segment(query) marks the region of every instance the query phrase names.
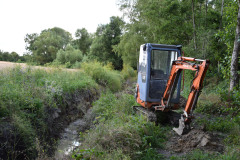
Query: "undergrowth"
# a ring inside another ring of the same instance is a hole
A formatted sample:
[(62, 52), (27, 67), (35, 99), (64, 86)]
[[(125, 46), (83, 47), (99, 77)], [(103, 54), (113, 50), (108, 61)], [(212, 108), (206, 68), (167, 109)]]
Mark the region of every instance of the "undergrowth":
[(82, 144), (74, 153), (72, 157), (75, 159), (143, 159), (141, 160), (150, 159), (158, 159), (163, 156), (157, 153), (156, 148), (163, 148), (163, 144), (166, 140), (166, 133), (168, 132), (168, 128), (157, 126), (152, 122), (148, 122), (144, 116), (135, 115), (131, 107), (135, 104), (135, 98), (131, 95), (126, 94), (122, 94), (117, 96), (109, 92), (102, 95), (100, 99), (94, 103), (93, 111), (96, 115), (95, 122), (95, 126), (86, 133), (81, 134), (82, 138)]
[(36, 138), (43, 139), (41, 136), (46, 135), (49, 126), (47, 126), (46, 121), (49, 117), (46, 114), (46, 108), (51, 108), (55, 109), (64, 107), (63, 103), (64, 95), (66, 93), (70, 94), (77, 90), (90, 89), (97, 88), (97, 84), (88, 76), (82, 72), (70, 72), (58, 70), (45, 71), (43, 70), (31, 70), (30, 68), (24, 69), (18, 67), (7, 71), (2, 71), (0, 74), (0, 123), (1, 127), (0, 132), (0, 139), (1, 143), (0, 147), (1, 151), (1, 158), (14, 159), (33, 159), (37, 157), (36, 142)]

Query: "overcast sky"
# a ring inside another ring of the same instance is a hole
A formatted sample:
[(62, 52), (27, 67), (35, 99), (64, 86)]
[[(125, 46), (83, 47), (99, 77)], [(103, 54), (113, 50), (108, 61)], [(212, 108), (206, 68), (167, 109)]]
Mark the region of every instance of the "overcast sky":
[(75, 31), (79, 28), (85, 27), (88, 31), (92, 33), (96, 31), (98, 24), (105, 24), (109, 23), (109, 18), (112, 16), (121, 16), (122, 14), (119, 10), (117, 5), (117, 0), (0, 0), (0, 50), (10, 52), (14, 51), (21, 55), (25, 52), (25, 45), (24, 38), (27, 33), (40, 33), (42, 30), (55, 27), (59, 27), (64, 29), (69, 32), (74, 36)]

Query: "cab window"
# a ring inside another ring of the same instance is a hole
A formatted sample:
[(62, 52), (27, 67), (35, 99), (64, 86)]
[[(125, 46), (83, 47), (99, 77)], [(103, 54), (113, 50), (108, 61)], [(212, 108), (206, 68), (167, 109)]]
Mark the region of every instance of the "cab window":
[(167, 79), (169, 75), (171, 69), (172, 61), (177, 59), (177, 52), (175, 51), (170, 51), (156, 50), (152, 50), (151, 55), (151, 79)]

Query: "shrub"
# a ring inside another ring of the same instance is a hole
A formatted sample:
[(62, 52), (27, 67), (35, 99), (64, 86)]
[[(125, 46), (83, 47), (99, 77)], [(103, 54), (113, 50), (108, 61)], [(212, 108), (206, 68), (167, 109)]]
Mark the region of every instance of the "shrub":
[(68, 45), (65, 50), (60, 49), (57, 53), (57, 55), (56, 60), (60, 62), (61, 64), (70, 63), (71, 65), (78, 61), (79, 62), (81, 62), (83, 58), (82, 52), (79, 50), (75, 49), (70, 45)]
[(110, 66), (109, 65), (105, 66), (104, 66), (100, 63), (96, 61), (92, 61), (94, 62), (85, 63), (81, 63), (83, 64), (81, 65), (85, 72), (86, 73), (90, 75), (98, 84), (108, 87), (111, 91), (115, 92), (120, 90), (122, 86), (121, 78), (120, 74), (116, 71), (112, 70)]
[(79, 61), (75, 62), (72, 66), (72, 68), (80, 69), (81, 67), (81, 62), (77, 62)]
[(70, 62), (66, 62), (65, 65), (66, 68), (71, 68), (71, 66), (72, 66)]
[(57, 68), (61, 66), (61, 63), (59, 61), (55, 60), (52, 62), (51, 62), (44, 64), (44, 66), (49, 67), (56, 67)]
[(136, 72), (137, 71), (133, 71), (135, 70), (129, 65), (125, 64), (124, 63), (123, 68), (121, 72), (121, 74), (125, 80), (131, 77), (135, 77), (137, 75)]

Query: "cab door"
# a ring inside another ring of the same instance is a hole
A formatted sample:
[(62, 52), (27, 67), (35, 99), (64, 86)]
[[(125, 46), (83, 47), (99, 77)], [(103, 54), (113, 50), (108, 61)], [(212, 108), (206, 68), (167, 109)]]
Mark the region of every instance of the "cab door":
[(148, 66), (147, 62), (148, 58), (146, 47), (144, 50), (143, 48), (147, 46), (141, 45), (140, 48), (139, 62), (138, 73), (138, 82), (137, 82), (139, 87), (140, 97), (140, 98), (142, 101), (146, 101), (147, 93), (147, 67), (148, 69), (147, 64)]
[(156, 49), (152, 49), (151, 54), (150, 76), (149, 93), (149, 101), (154, 102), (159, 102), (165, 90), (167, 81), (169, 76), (172, 64), (172, 61), (177, 59), (178, 55), (177, 51), (172, 50)]

